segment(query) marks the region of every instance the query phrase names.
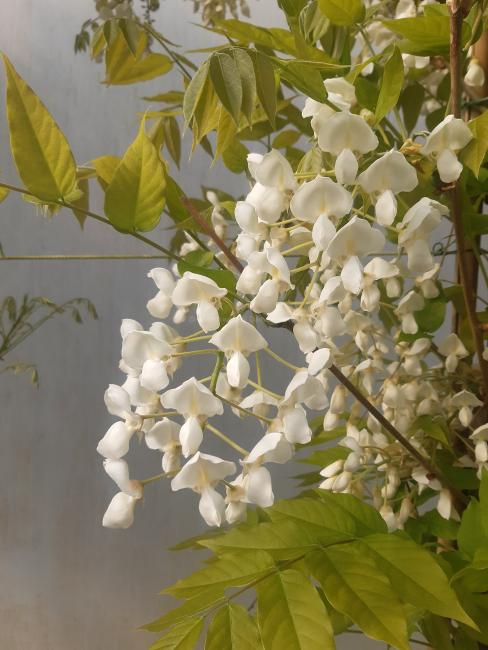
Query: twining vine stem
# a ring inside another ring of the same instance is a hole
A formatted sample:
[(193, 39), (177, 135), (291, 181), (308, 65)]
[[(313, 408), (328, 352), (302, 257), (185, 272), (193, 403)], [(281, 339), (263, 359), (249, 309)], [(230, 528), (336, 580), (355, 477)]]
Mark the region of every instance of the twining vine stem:
[[(482, 332), (476, 311), (476, 301), (471, 294), (476, 291), (476, 287), (471, 287), (467, 249), (467, 245), (462, 215), (462, 197), (459, 179), (449, 192), (451, 197), (452, 217), (457, 246), (457, 262), (460, 282), (462, 286), (464, 299), (467, 315), (477, 354), (482, 376), (484, 404), (488, 407), (488, 363), (483, 357), (484, 344)], [(465, 9), (461, 0), (452, 0), (450, 7), (450, 56), (451, 90), (450, 104), (453, 115), (457, 118), (461, 117), (462, 84), (461, 67), (462, 28)]]

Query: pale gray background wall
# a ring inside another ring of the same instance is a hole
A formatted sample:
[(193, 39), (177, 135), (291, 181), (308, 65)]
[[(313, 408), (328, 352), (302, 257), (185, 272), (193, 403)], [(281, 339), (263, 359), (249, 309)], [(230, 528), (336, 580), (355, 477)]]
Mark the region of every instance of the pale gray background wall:
[[(167, 609), (169, 602), (155, 594), (199, 564), (199, 556), (171, 553), (166, 547), (205, 528), (197, 513), (195, 494), (187, 493), (172, 494), (164, 481), (148, 488), (145, 507), (138, 509), (135, 526), (125, 532), (104, 530), (100, 519), (115, 489), (102, 469), (95, 444), (111, 422), (102, 400), (107, 383), (120, 380), (117, 366), (120, 345), (118, 330), (121, 317), (143, 317), (145, 303), (155, 290), (145, 276), (153, 262), (2, 262), (0, 295), (46, 295), (59, 302), (78, 295), (93, 299), (101, 319), (78, 327), (67, 316), (52, 322), (15, 353), (14, 359), (38, 363), (42, 387), (36, 392), (24, 377), (0, 375), (0, 649), (5, 650), (128, 650), (147, 648), (151, 637), (135, 628)], [(92, 0), (4, 0), (0, 7), (0, 44), (22, 75), (42, 97), (68, 137), (78, 162), (109, 153), (120, 155), (135, 135), (141, 95), (170, 88), (170, 76), (136, 87), (107, 88), (100, 84), (103, 69), (73, 51), (73, 38), (83, 20), (92, 13)], [(0, 241), (7, 254), (131, 253), (148, 252), (135, 241), (89, 220), (83, 233), (67, 211), (47, 221), (28, 205), (12, 195), (0, 208)], [(188, 48), (205, 46), (215, 42), (209, 34), (187, 23), (193, 19), (190, 1), (162, 0), (157, 25), (168, 37)], [(196, 195), (199, 184), (217, 184), (235, 193), (246, 190), (241, 179), (208, 166), (208, 157), (197, 155), (178, 177), (187, 191)], [(2, 178), (17, 182), (8, 152), (4, 100), (0, 102), (0, 165)], [(160, 472), (158, 456), (143, 449), (130, 458), (137, 478)], [(280, 19), (273, 2), (251, 2), (254, 22), (274, 24)], [(339, 643), (340, 648), (377, 648), (381, 645), (345, 636)], [(292, 484), (282, 476), (276, 486), (278, 495), (290, 494)], [(168, 235), (161, 228), (151, 235), (163, 242)]]

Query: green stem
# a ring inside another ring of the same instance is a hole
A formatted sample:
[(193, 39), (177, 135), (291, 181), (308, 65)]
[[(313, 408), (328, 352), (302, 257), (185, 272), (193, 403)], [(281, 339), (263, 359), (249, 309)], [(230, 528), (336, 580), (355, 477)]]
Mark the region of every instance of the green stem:
[(209, 430), (226, 443), (233, 448), (245, 458), (249, 453), (248, 451), (236, 443), (226, 435), (212, 425), (207, 422), (205, 426)]

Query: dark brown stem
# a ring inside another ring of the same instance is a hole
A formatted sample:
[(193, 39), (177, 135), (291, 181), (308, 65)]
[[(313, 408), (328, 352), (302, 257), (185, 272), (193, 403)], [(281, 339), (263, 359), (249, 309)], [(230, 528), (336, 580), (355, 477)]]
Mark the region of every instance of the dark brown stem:
[(188, 198), (184, 197), (181, 199), (183, 204), (190, 213), (194, 220), (202, 229), (214, 242), (217, 246), (224, 254), (231, 263), (241, 273), (244, 267), (224, 242), (217, 234), (211, 224), (206, 221)]
[[(451, 211), (457, 246), (457, 264), (459, 280), (462, 287), (467, 316), (473, 338), (482, 376), (484, 404), (488, 404), (488, 364), (483, 357), (484, 344), (482, 332), (476, 311), (476, 300), (477, 286), (473, 286), (477, 273), (473, 272), (472, 266), (468, 257), (468, 250), (462, 217), (462, 200), (460, 184), (457, 180), (453, 188), (449, 193), (451, 197)], [(464, 10), (462, 2), (458, 0), (453, 0), (450, 6), (450, 43), (451, 107), (453, 114), (457, 119), (461, 117), (462, 82), (461, 65), (462, 30)]]

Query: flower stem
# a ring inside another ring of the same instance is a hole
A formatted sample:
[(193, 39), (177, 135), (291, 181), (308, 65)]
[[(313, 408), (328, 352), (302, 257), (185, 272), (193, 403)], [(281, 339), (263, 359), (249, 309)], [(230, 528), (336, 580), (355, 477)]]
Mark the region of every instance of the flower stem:
[(246, 456), (250, 453), (242, 447), (236, 443), (222, 432), (207, 422), (205, 427), (208, 429), (218, 437), (241, 454), (244, 458)]

